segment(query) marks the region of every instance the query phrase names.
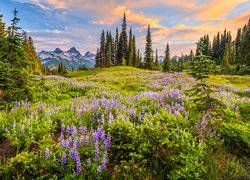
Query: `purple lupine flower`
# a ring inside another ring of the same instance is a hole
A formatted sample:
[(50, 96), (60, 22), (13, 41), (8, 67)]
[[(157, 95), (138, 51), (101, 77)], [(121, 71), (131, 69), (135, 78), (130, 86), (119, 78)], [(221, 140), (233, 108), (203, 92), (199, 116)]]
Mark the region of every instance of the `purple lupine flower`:
[(74, 147), (73, 149), (70, 150), (69, 155), (75, 162), (76, 164), (76, 173), (78, 176), (81, 172), (81, 161), (77, 151)]
[(68, 147), (72, 147), (73, 145), (73, 141), (71, 137), (69, 137), (67, 141), (67, 145)]
[(65, 141), (63, 137), (62, 139), (61, 137), (60, 142), (61, 145), (64, 149), (69, 148), (67, 141)]
[(94, 131), (92, 135), (94, 143), (95, 142), (99, 140), (99, 136), (97, 132)]
[(80, 124), (79, 131), (82, 135), (86, 135), (87, 133), (87, 128), (81, 125)]
[(106, 169), (107, 167), (107, 161), (106, 160), (107, 152), (105, 152), (103, 157), (101, 166), (102, 170)]
[(114, 123), (114, 117), (112, 113), (110, 111), (109, 116), (108, 125), (109, 123), (109, 125)]
[(63, 123), (61, 126), (61, 133), (62, 135), (65, 131), (65, 125)]
[(89, 143), (89, 135), (86, 135), (85, 138), (85, 145), (87, 145), (88, 147)]
[(105, 139), (105, 132), (103, 128), (101, 127), (102, 128), (98, 127), (97, 130), (97, 132), (99, 137), (99, 141), (100, 140), (104, 141)]
[(100, 154), (99, 150), (99, 146), (98, 141), (95, 141), (94, 148), (95, 156), (95, 160), (96, 162), (99, 158)]
[(79, 175), (81, 174), (81, 164), (78, 160), (76, 163), (76, 174)]
[(107, 150), (111, 145), (111, 136), (109, 136), (111, 135), (107, 136), (105, 140), (104, 139), (105, 150)]
[(101, 173), (102, 169), (103, 168), (99, 165), (97, 169), (97, 172), (100, 173)]
[(80, 139), (76, 138), (74, 142), (74, 147), (78, 147), (82, 144), (81, 143)]
[(61, 164), (64, 165), (67, 163), (67, 157), (65, 152), (62, 153)]
[(48, 148), (46, 148), (45, 153), (46, 160), (49, 158), (50, 154), (50, 152)]
[(77, 134), (77, 130), (75, 126), (71, 126), (71, 132), (72, 136), (76, 136)]
[(69, 135), (76, 136), (77, 134), (77, 130), (75, 126), (72, 125), (68, 127), (67, 130), (67, 134)]

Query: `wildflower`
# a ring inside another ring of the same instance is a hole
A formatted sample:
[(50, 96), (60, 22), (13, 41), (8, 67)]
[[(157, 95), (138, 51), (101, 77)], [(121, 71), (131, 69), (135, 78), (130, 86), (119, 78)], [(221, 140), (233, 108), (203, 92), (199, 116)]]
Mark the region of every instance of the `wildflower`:
[(61, 126), (61, 133), (63, 134), (65, 131), (65, 125), (63, 123)]
[(79, 130), (79, 131), (81, 134), (86, 135), (87, 133), (87, 128), (82, 126), (83, 125), (80, 125)]
[(114, 123), (114, 117), (112, 113), (110, 111), (109, 116), (108, 125), (109, 123), (109, 125)]
[(62, 153), (61, 164), (64, 165), (65, 165), (67, 161), (67, 157), (65, 152)]
[(100, 155), (99, 150), (99, 146), (98, 141), (95, 141), (94, 147), (95, 157), (96, 162), (98, 160)]
[(106, 151), (110, 146), (111, 144), (111, 136), (107, 136), (107, 137), (104, 142), (105, 148)]
[(107, 167), (107, 161), (106, 160), (107, 152), (104, 153), (106, 154), (104, 154), (101, 166), (102, 169), (106, 169)]
[(98, 166), (97, 171), (99, 173), (101, 173), (102, 169), (102, 167), (100, 166)]
[(89, 136), (87, 134), (85, 137), (85, 145), (87, 145), (88, 147), (89, 143)]
[(45, 153), (46, 160), (49, 158), (50, 154), (50, 152), (48, 148), (46, 148)]
[(81, 174), (81, 163), (78, 161), (77, 160), (76, 167), (76, 174), (79, 175)]
[(70, 150), (70, 152), (69, 156), (75, 161), (76, 165), (76, 173), (78, 176), (81, 172), (81, 161), (77, 151), (74, 147), (73, 149)]

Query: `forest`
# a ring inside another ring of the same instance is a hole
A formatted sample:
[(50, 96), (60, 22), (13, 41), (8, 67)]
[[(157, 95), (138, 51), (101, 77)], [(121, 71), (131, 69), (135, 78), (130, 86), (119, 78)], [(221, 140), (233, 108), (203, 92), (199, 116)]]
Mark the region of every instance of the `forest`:
[(7, 27), (0, 14), (0, 179), (183, 179), (248, 179), (250, 175), (250, 21), (238, 29), (236, 39), (232, 38), (230, 31), (218, 32), (211, 41), (209, 35), (205, 34), (196, 42), (196, 50), (191, 50), (189, 55), (182, 54), (179, 59), (171, 58), (171, 43), (166, 43), (163, 61), (159, 61), (158, 50), (152, 48), (153, 38), (149, 24), (145, 36), (145, 51), (141, 52), (137, 46), (136, 37), (133, 33), (133, 27), (128, 28), (126, 14), (123, 15), (121, 31), (116, 27), (115, 36), (109, 31), (102, 30), (96, 54), (96, 64), (94, 69), (87, 69), (83, 68), (67, 70), (62, 62), (58, 62), (58, 67), (51, 69), (43, 65), (37, 54), (32, 38), (19, 25), (18, 11), (14, 9), (13, 18)]

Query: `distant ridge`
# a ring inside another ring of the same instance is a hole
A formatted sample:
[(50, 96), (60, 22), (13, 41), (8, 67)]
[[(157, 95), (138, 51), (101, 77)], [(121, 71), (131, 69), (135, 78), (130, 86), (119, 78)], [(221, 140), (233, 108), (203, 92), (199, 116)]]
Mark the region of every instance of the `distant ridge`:
[(42, 62), (43, 65), (48, 67), (51, 69), (52, 69), (57, 66), (61, 62), (63, 62), (68, 70), (71, 70), (72, 68), (77, 69), (80, 67), (84, 67), (90, 69), (95, 67), (96, 60), (95, 59), (95, 54), (94, 54), (89, 51), (87, 51), (83, 56), (74, 46), (67, 51), (63, 51), (59, 48), (57, 48), (53, 51), (44, 51), (38, 52), (38, 56)]

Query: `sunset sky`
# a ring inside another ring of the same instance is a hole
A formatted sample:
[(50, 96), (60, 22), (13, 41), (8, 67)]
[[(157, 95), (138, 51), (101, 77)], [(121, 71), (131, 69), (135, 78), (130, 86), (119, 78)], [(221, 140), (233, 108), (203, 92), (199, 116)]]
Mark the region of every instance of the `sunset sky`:
[(0, 0), (0, 14), (4, 15), (4, 20), (8, 25), (12, 15), (12, 11), (15, 7), (19, 12), (19, 16), (21, 19), (20, 26), (25, 30), (33, 37), (37, 51), (46, 50), (53, 50), (57, 47), (66, 50), (73, 46), (80, 50), (82, 54), (87, 51), (95, 52), (99, 42), (101, 29), (110, 30), (114, 33), (116, 27), (121, 28), (121, 20), (124, 12), (126, 11), (128, 27), (132, 26), (137, 39), (137, 46), (144, 52), (146, 29), (149, 23), (152, 28), (153, 49), (157, 48), (161, 56), (164, 52), (166, 42), (170, 43), (171, 56), (178, 55), (182, 53), (189, 53), (190, 49), (195, 49), (195, 42), (204, 34), (209, 34), (211, 39), (217, 31), (221, 31), (225, 28), (231, 30), (234, 39), (237, 29), (247, 23), (250, 16), (250, 0), (159, 0), (70, 0)]

